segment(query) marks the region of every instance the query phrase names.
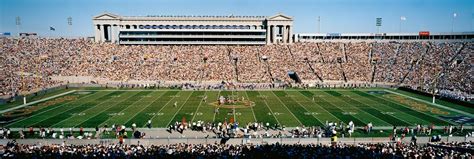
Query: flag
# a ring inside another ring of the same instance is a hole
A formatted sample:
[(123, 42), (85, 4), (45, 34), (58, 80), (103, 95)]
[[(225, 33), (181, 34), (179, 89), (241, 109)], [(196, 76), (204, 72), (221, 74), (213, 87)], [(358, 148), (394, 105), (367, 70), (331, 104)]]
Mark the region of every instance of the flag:
[(405, 21), (406, 19), (406, 17), (405, 16), (401, 16), (400, 19), (400, 20)]
[(50, 25), (50, 30), (53, 31), (55, 31), (55, 28), (51, 26)]

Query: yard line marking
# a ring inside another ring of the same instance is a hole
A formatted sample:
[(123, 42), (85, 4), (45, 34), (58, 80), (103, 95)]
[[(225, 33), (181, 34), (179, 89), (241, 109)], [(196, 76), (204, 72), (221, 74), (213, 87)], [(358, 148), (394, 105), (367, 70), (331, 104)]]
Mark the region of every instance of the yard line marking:
[[(92, 107), (86, 109), (86, 110), (79, 112), (82, 113), (83, 113), (88, 110), (95, 108), (100, 105), (104, 103), (108, 102), (113, 99), (116, 99), (114, 98), (111, 98), (107, 99), (99, 103), (92, 106)], [(71, 116), (67, 118), (62, 120), (59, 122), (55, 124), (51, 125), (51, 127), (53, 127), (68, 120), (69, 119), (74, 117), (75, 116)], [(81, 120), (81, 124), (89, 119), (91, 118), (87, 118), (86, 120), (82, 121)], [(87, 102), (84, 103), (80, 105), (83, 105), (87, 103)], [(74, 125), (73, 127), (74, 127), (78, 125)], [(94, 116), (96, 115), (92, 116), (92, 117), (96, 117)], [(114, 93), (112, 92), (113, 93), (108, 93), (110, 94)], [(105, 94), (104, 96), (106, 96)]]
[[(331, 105), (338, 108), (339, 109), (343, 111), (347, 111), (343, 109), (343, 107), (336, 106), (339, 104), (334, 104), (328, 101), (323, 98), (319, 98), (323, 101), (326, 102)], [(364, 125), (368, 123), (364, 123), (365, 122), (356, 116), (348, 114), (350, 115), (348, 116), (351, 116), (358, 120), (364, 124)], [(323, 93), (327, 94), (328, 97), (330, 97), (333, 96), (328, 93), (323, 91)], [(338, 119), (343, 122), (344, 122), (344, 121), (338, 118), (336, 119)]]
[[(294, 99), (294, 96), (291, 96), (290, 98), (297, 103), (299, 103), (297, 104), (301, 106), (299, 107), (301, 107), (307, 111), (308, 112), (312, 112), (310, 111), (304, 106), (300, 103)], [(326, 124), (324, 123), (320, 120), (313, 114), (312, 115), (313, 117), (322, 124)], [(287, 95), (289, 94), (287, 93), (286, 93)]]
[[(73, 107), (71, 107), (65, 110), (64, 112), (67, 112), (68, 111), (84, 105), (88, 103), (86, 102), (83, 103), (78, 105), (77, 105)], [(34, 123), (29, 125), (34, 125), (47, 120), (52, 118), (56, 116), (57, 115), (54, 115), (47, 118), (39, 121), (37, 121)], [(108, 94), (106, 94), (102, 96), (101, 97), (105, 96), (109, 94), (111, 94), (112, 93), (108, 93)], [(52, 127), (54, 125), (58, 124), (57, 123), (52, 125), (50, 126)], [(60, 122), (64, 121), (65, 120), (61, 120)]]
[[(431, 123), (415, 116), (408, 114), (406, 114), (406, 113), (393, 108), (385, 104), (381, 103), (377, 103), (377, 104), (381, 104), (388, 108), (389, 108), (396, 111), (400, 113), (402, 113), (406, 115), (412, 116), (416, 118), (426, 122), (429, 123)], [(382, 111), (381, 110), (376, 108), (377, 107), (374, 107), (370, 104), (365, 104), (365, 103), (350, 97), (348, 97), (356, 101), (363, 103), (363, 104), (371, 107), (375, 109), (376, 109), (382, 113)], [(407, 123), (412, 123), (410, 122), (400, 118), (396, 115), (385, 114), (385, 115), (389, 115), (393, 117), (398, 119)], [(353, 93), (352, 91), (351, 93)], [(368, 98), (367, 100), (369, 100)], [(389, 122), (388, 124), (390, 124)], [(420, 122), (419, 124), (421, 124)]]
[[(236, 120), (236, 115), (235, 115), (236, 114), (235, 105), (233, 105), (233, 111), (232, 111), (233, 112), (233, 118), (234, 118), (234, 121), (238, 121)], [(234, 91), (233, 90), (231, 91), (231, 95), (235, 99), (235, 97), (234, 97)], [(237, 95), (238, 96), (238, 95)], [(238, 98), (238, 97), (237, 97)]]
[[(387, 124), (390, 125), (390, 123), (386, 122), (387, 121), (381, 119), (370, 113), (366, 111), (361, 109), (361, 108), (354, 106), (350, 103), (346, 101), (341, 99), (337, 101), (341, 101), (347, 104), (352, 108), (354, 108), (362, 112), (364, 112), (369, 115), (381, 121), (382, 122)], [(332, 96), (332, 95), (327, 92), (323, 92), (329, 95), (331, 99), (332, 98), (339, 99), (339, 97)], [(340, 94), (343, 96), (340, 97), (346, 97), (350, 98), (349, 96), (345, 96), (344, 94)], [(357, 114), (348, 114), (351, 115), (357, 118), (358, 117), (354, 116)], [(360, 120), (360, 118), (358, 118), (361, 122), (363, 120)], [(361, 103), (365, 105), (367, 104)], [(377, 110), (379, 109), (373, 108)], [(372, 122), (374, 121), (370, 121), (368, 122)], [(411, 123), (409, 122), (408, 122), (406, 123)], [(399, 126), (398, 124), (397, 126)]]
[[(266, 99), (263, 99), (264, 102), (267, 107), (267, 109), (268, 107), (272, 115), (278, 123), (278, 125), (283, 126), (279, 121), (277, 117), (276, 118), (275, 114), (269, 106), (267, 102), (266, 103)], [(259, 93), (259, 95), (261, 95), (259, 91), (255, 91)], [(299, 121), (298, 118), (297, 120)]]
[[(97, 113), (97, 114), (90, 117), (84, 120), (80, 123), (73, 126), (75, 127), (82, 124), (87, 121), (99, 115), (109, 109), (115, 106), (117, 106), (117, 105), (126, 101), (133, 97), (139, 93), (141, 92), (139, 92), (134, 94), (133, 94), (128, 97), (121, 100), (120, 101), (113, 104), (109, 107), (108, 107), (105, 109)], [(95, 108), (99, 105), (97, 105), (95, 106), (90, 108), (90, 109)], [(132, 105), (138, 101), (140, 100), (138, 100), (136, 101), (129, 105)], [(108, 117), (110, 118), (106, 120), (106, 121), (110, 119), (112, 117)], [(140, 99), (141, 99), (144, 97), (142, 96)], [(110, 98), (113, 99), (115, 98)], [(103, 104), (102, 102), (101, 104)], [(97, 126), (99, 126), (98, 124)]]
[[(215, 111), (215, 110), (214, 110), (214, 113), (213, 113), (214, 115), (213, 115), (213, 122), (215, 122), (216, 114), (217, 114)], [(222, 92), (219, 90), (218, 95), (217, 95), (217, 98), (219, 98), (220, 97), (220, 93)], [(213, 108), (216, 109), (216, 107)], [(219, 99), (218, 99), (219, 100)]]
[(24, 104), (10, 108), (3, 110), (0, 111), (0, 114), (2, 114), (6, 112), (14, 110), (28, 106), (41, 102), (45, 101), (58, 97), (63, 96), (74, 92), (77, 90), (72, 90), (67, 92), (66, 92), (52, 96), (48, 97), (38, 100), (25, 104)]
[[(253, 115), (255, 123), (256, 121), (257, 123), (257, 119), (253, 109), (253, 106), (249, 107), (251, 108)], [(244, 92), (246, 97), (247, 97), (248, 101), (249, 100), (251, 99), (249, 98), (247, 92)]]
[(459, 113), (465, 115), (469, 117), (474, 117), (474, 115), (460, 110), (455, 109), (448, 107), (435, 103), (433, 103), (420, 99), (409, 96), (396, 92), (389, 90), (385, 90), (391, 93), (399, 95), (405, 97), (421, 102), (431, 105), (439, 107), (445, 109)]
[(153, 116), (151, 119), (148, 120), (154, 121), (152, 120), (157, 116), (158, 116), (159, 113), (172, 101), (176, 98), (177, 98), (177, 94), (178, 94), (182, 91), (179, 91), (178, 93), (172, 96), (172, 98), (159, 109), (161, 110), (157, 110), (159, 111), (154, 115)]
[[(325, 111), (330, 115), (336, 119), (341, 120), (335, 116), (331, 113), (325, 109), (315, 101), (312, 100), (308, 97), (304, 95), (299, 91), (298, 91), (301, 95), (302, 96), (308, 99), (308, 101), (312, 102), (313, 104), (314, 102), (314, 105), (318, 106), (320, 109)], [(314, 97), (314, 94), (313, 95)]]
[[(154, 103), (165, 94), (167, 93), (165, 92), (163, 93), (158, 97), (151, 102), (146, 106), (139, 111), (126, 121), (123, 123), (125, 124), (127, 123), (140, 113), (144, 110), (150, 106)], [(108, 121), (106, 121), (100, 124), (100, 125), (106, 122)], [(124, 111), (126, 109), (125, 107)]]
[(272, 93), (280, 102), (281, 103), (282, 103), (285, 108), (291, 113), (289, 114), (292, 114), (295, 119), (302, 125), (303, 125), (301, 121), (293, 114), (294, 113), (289, 110), (289, 109), (281, 100), (274, 92), (273, 90)]
[[(413, 109), (407, 105), (400, 103), (399, 103), (396, 101), (391, 100), (393, 99), (387, 98), (374, 96), (375, 98), (383, 100), (390, 103), (394, 103), (401, 106), (409, 109), (422, 114), (432, 117), (437, 119), (451, 124), (455, 124), (455, 122), (449, 120), (443, 119), (437, 116), (429, 114), (429, 113), (424, 112)], [(415, 98), (410, 98), (409, 96), (405, 96), (403, 97), (407, 97), (411, 99), (417, 99)], [(403, 94), (399, 94), (402, 96), (403, 96)], [(390, 92), (389, 90), (386, 91)], [(392, 92), (395, 93), (396, 95), (396, 92)], [(445, 126), (447, 126), (446, 124)]]
[[(386, 124), (389, 124), (386, 126), (390, 126), (391, 124), (380, 118), (379, 118), (372, 114), (366, 111), (361, 109), (361, 108), (354, 106), (352, 106), (352, 104), (346, 101), (341, 99), (340, 101), (341, 101), (348, 104), (349, 106), (350, 104), (350, 107), (354, 108), (362, 112), (364, 112), (371, 116), (372, 116), (377, 119)], [(372, 108), (376, 109), (376, 110), (380, 111), (380, 110), (371, 106), (367, 105)], [(351, 98), (348, 96), (342, 96), (344, 97)], [(364, 105), (365, 105), (367, 104), (362, 103), (363, 102), (359, 102), (361, 103)], [(407, 122), (406, 121), (404, 122), (409, 123), (411, 122)], [(352, 99), (356, 101), (358, 100)], [(372, 122), (374, 121), (370, 121), (368, 122)], [(396, 125), (399, 126), (401, 125)]]
[(188, 101), (190, 97), (191, 97), (194, 92), (194, 90), (181, 105), (178, 111), (176, 111), (176, 112), (172, 118), (171, 117), (170, 122), (169, 121), (167, 125), (170, 125), (171, 123), (178, 113)]
[[(30, 119), (34, 117), (42, 114), (59, 108), (67, 104), (68, 104), (79, 101), (80, 100), (82, 100), (89, 97), (90, 96), (94, 95), (96, 93), (92, 93), (76, 100), (71, 101), (60, 104), (58, 106), (48, 110), (41, 112), (37, 114), (35, 114), (26, 118), (16, 121), (7, 125), (7, 126), (12, 125), (18, 122), (24, 121), (25, 120)], [(99, 98), (104, 96), (108, 94), (105, 94), (103, 96), (99, 96)], [(46, 118), (48, 119), (51, 117)], [(83, 104), (78, 104), (81, 105)], [(107, 93), (109, 94), (111, 93)], [(71, 109), (73, 109), (72, 107)], [(70, 110), (69, 108), (68, 110)], [(40, 111), (39, 109), (38, 111)], [(44, 120), (46, 120), (45, 118)], [(42, 119), (41, 121), (43, 121)]]
[[(193, 122), (198, 111), (200, 106), (203, 102), (202, 98), (197, 108), (196, 109), (195, 113), (193, 115), (193, 119), (192, 117), (191, 122)], [(204, 94), (206, 97), (207, 95), (207, 91), (208, 93), (207, 89)], [(207, 98), (206, 101), (207, 103)]]

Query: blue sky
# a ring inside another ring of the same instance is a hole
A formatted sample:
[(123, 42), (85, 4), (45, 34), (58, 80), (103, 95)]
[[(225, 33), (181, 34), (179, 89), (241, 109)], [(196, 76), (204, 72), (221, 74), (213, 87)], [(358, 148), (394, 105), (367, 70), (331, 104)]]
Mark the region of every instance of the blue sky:
[[(474, 15), (474, 0), (0, 0), (0, 32), (7, 32), (16, 33), (15, 17), (19, 16), (21, 20), (20, 32), (35, 32), (45, 36), (93, 36), (92, 17), (104, 12), (109, 12), (121, 15), (143, 16), (148, 15), (231, 15), (273, 15), (280, 12), (294, 17), (294, 33), (317, 33), (317, 17), (321, 16), (321, 33), (376, 32), (375, 18), (380, 17), (384, 20), (379, 32), (399, 32), (400, 17), (404, 16), (408, 19), (402, 23), (402, 32), (416, 32), (423, 30), (434, 32), (451, 32), (453, 17), (453, 13), (457, 13), (454, 23), (454, 32), (473, 31)], [(72, 27), (68, 29), (67, 20), (68, 16), (72, 17)], [(55, 27), (56, 31), (49, 31), (49, 26)]]

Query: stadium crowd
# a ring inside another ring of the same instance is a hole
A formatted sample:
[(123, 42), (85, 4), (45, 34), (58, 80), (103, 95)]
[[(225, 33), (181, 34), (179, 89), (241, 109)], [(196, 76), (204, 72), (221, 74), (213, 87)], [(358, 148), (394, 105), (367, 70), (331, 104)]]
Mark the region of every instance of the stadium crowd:
[(209, 81), (235, 83), (252, 83), (256, 85), (263, 83), (267, 85), (271, 83), (294, 83), (288, 75), (288, 71), (295, 71), (301, 80), (319, 84), (328, 81), (356, 82), (365, 84), (374, 82), (381, 83), (387, 83), (409, 87), (431, 93), (434, 87), (438, 88), (443, 96), (464, 100), (472, 100), (472, 87), (473, 70), (472, 66), (474, 47), (474, 43), (468, 42), (337, 42), (297, 43), (290, 45), (241, 46), (208, 45), (159, 45), (161, 46), (100, 44), (83, 39), (0, 38), (1, 49), (0, 64), (0, 96), (13, 96), (18, 95), (22, 92), (47, 88), (68, 82), (52, 80), (52, 76), (85, 76), (101, 78), (113, 81), (127, 82), (132, 80), (145, 81), (174, 81), (178, 82)]
[(227, 144), (190, 144), (184, 143), (146, 146), (140, 145), (114, 144), (109, 144), (69, 145), (64, 142), (63, 144), (39, 145), (23, 145), (12, 141), (0, 149), (3, 158), (177, 158), (277, 158), (456, 158), (465, 159), (472, 158), (473, 142), (468, 142), (436, 143), (424, 145), (420, 145), (397, 143), (385, 143), (351, 144), (333, 143), (328, 145), (318, 144), (261, 144), (257, 145), (247, 144), (239, 144), (235, 145)]

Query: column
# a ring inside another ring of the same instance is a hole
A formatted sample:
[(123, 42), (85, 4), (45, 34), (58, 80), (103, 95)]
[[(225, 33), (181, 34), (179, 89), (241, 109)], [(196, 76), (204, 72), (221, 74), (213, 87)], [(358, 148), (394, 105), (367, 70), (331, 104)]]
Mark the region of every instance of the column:
[(271, 43), (271, 38), (270, 40), (271, 36), (271, 32), (270, 27), (268, 24), (266, 27), (266, 43), (269, 44)]
[(99, 25), (99, 42), (104, 42), (105, 40), (105, 26), (103, 25)]
[(288, 27), (289, 41), (289, 43), (293, 43), (293, 36), (292, 27), (290, 24)]
[(287, 36), (286, 33), (287, 35), (286, 27), (287, 26), (283, 25), (281, 30), (282, 32), (282, 43), (287, 43)]
[(116, 43), (117, 39), (117, 25), (111, 25), (111, 33), (110, 38), (112, 43)]
[(278, 27), (274, 25), (272, 27), (272, 43), (275, 43), (273, 44), (277, 43), (277, 33)]
[(95, 38), (95, 42), (100, 42), (100, 30), (99, 26), (101, 25), (93, 25), (95, 33), (94, 40)]

